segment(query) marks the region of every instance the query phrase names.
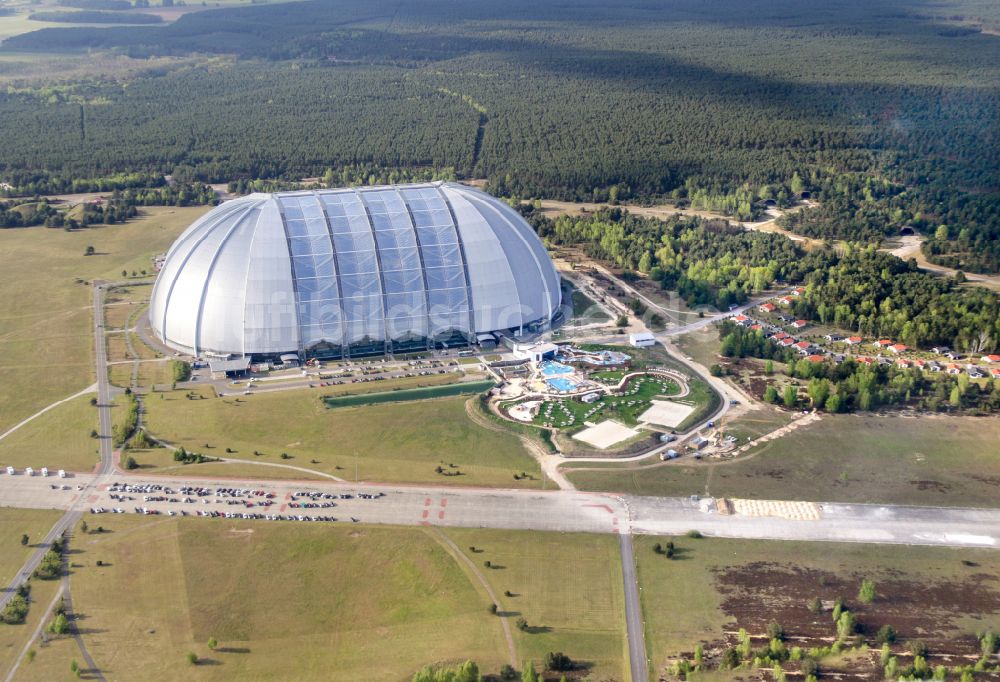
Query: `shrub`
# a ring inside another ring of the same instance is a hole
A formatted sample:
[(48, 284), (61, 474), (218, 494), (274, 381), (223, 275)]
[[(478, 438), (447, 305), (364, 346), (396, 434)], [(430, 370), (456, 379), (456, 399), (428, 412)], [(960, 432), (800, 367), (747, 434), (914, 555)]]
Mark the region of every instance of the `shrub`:
[(785, 635), (783, 628), (778, 622), (772, 622), (768, 625), (767, 632), (769, 639), (782, 641), (784, 639)]
[(186, 657), (187, 661), (190, 665), (196, 665), (199, 661), (197, 654), (193, 652), (189, 652)]
[(527, 631), (528, 627), (527, 620), (523, 617), (519, 617), (516, 621), (516, 626), (519, 630), (523, 631)]
[(69, 630), (69, 624), (68, 620), (64, 614), (58, 614), (51, 623), (48, 630), (53, 634), (60, 635), (66, 634)]
[(134, 457), (128, 456), (125, 461), (124, 464), (126, 470), (133, 470), (138, 468), (138, 464)]
[(703, 538), (703, 534), (700, 531), (692, 529), (692, 530), (687, 531), (686, 536), (692, 539), (698, 539)]
[(801, 668), (802, 674), (806, 676), (815, 675), (818, 673), (818, 664), (816, 660), (811, 658), (807, 658), (802, 661)]
[(554, 671), (567, 671), (573, 669), (573, 664), (570, 657), (561, 652), (548, 652), (545, 659), (545, 665), (546, 669)]
[(858, 596), (859, 601), (866, 604), (872, 603), (875, 599), (876, 594), (875, 583), (869, 579), (864, 579), (861, 584)]
[(217, 639), (214, 637), (210, 637), (207, 642), (207, 645), (209, 649), (214, 651), (218, 645)]
[(890, 625), (886, 624), (879, 629), (876, 635), (876, 642), (880, 644), (890, 644), (895, 642), (897, 638), (897, 634), (894, 628)]

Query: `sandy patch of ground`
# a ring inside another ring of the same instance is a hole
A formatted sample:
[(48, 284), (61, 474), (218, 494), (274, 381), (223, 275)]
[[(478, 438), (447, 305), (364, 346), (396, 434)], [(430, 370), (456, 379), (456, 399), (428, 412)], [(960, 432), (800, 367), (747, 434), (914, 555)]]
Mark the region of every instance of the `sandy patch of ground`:
[(663, 426), (670, 428), (674, 428), (680, 424), (694, 411), (695, 407), (671, 401), (652, 400), (649, 408), (639, 416), (639, 421), (652, 424)]
[(596, 425), (588, 428), (572, 436), (574, 438), (600, 449), (605, 449), (615, 444), (631, 438), (639, 434), (637, 430), (625, 426), (612, 420), (606, 420)]

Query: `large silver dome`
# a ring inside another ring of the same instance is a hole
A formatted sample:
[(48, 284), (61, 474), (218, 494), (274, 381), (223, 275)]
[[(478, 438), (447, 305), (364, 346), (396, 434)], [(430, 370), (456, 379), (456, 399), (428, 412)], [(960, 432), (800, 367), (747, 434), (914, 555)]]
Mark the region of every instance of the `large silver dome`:
[(170, 248), (154, 287), (149, 313), (152, 330), (169, 346), (188, 353), (263, 355), (290, 352), (342, 355), (424, 348), (433, 343), (473, 337), (477, 333), (514, 329), (549, 321), (560, 306), (559, 277), (544, 248), (530, 226), (508, 205), (484, 193), (460, 184), (433, 183), (249, 195), (218, 206), (189, 227)]

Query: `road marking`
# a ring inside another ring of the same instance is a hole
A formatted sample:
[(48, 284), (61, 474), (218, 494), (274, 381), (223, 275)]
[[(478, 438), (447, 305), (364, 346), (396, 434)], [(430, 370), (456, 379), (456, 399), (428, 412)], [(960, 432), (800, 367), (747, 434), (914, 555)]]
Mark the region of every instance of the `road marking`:
[(442, 507), (446, 507), (447, 505), (447, 499), (441, 499), (440, 502), (440, 506)]
[(432, 503), (432, 499), (428, 497), (428, 498), (425, 499), (424, 504), (426, 506), (430, 506)]
[(584, 504), (583, 507), (587, 507), (594, 508), (603, 509), (610, 514), (614, 514), (613, 509), (609, 505), (605, 504)]
[(443, 510), (439, 512), (438, 518), (442, 521), (445, 517), (445, 511)]

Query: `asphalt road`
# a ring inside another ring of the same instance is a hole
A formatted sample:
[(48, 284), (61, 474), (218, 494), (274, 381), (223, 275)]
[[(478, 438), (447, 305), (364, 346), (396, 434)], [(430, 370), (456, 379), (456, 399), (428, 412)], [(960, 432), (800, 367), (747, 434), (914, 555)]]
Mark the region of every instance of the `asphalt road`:
[(631, 677), (632, 682), (644, 682), (649, 679), (648, 661), (645, 646), (645, 636), (633, 548), (632, 535), (628, 532), (619, 534), (619, 540), (623, 577), (626, 624)]

